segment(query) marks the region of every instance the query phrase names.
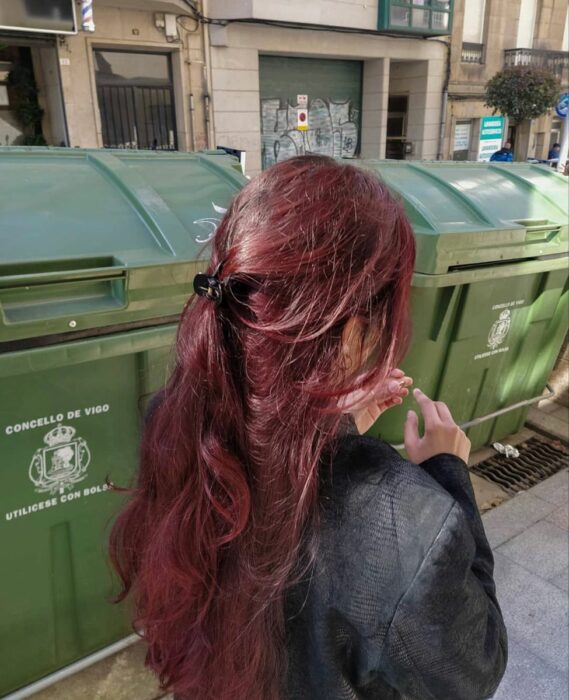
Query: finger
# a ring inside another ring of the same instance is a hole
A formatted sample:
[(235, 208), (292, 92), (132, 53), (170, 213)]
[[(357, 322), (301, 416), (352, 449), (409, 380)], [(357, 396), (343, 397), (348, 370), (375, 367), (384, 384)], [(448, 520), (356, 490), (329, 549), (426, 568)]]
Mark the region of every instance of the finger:
[(395, 368), (390, 372), (389, 376), (393, 378), (400, 379), (404, 377), (404, 373), (401, 369), (397, 368)]
[(400, 385), (398, 381), (393, 379), (388, 381), (386, 385), (382, 387), (383, 391), (383, 394), (389, 396), (397, 393), (400, 389)]
[(417, 415), (413, 410), (408, 411), (406, 420), (404, 426), (404, 443), (407, 451), (409, 454), (409, 448), (411, 448), (419, 442), (420, 438), (418, 428), (418, 419)]
[(437, 411), (437, 412), (441, 421), (448, 423), (449, 422), (454, 423), (454, 420), (450, 411), (447, 405), (444, 402), (438, 401), (434, 403)]
[(398, 380), (390, 380), (387, 384), (387, 393), (395, 395), (408, 395), (408, 389), (406, 388), (412, 384), (412, 379), (408, 377), (403, 378)]
[(424, 418), (425, 427), (428, 428), (439, 422), (439, 418), (437, 410), (433, 401), (423, 393), (420, 389), (416, 388), (413, 392), (414, 397), (420, 408)]

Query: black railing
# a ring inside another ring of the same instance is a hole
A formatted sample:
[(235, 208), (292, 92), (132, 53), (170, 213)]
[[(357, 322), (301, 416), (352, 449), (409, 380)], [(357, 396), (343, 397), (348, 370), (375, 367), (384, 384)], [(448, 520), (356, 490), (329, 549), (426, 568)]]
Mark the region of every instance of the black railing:
[(132, 85), (97, 85), (97, 92), (101, 118), (103, 147), (136, 149), (173, 150), (177, 149), (173, 90), (171, 86), (165, 87), (156, 87)]
[(569, 52), (562, 52), (534, 49), (513, 49), (505, 50), (504, 55), (504, 64), (506, 67), (517, 66), (530, 66), (545, 69), (550, 71), (560, 79), (566, 78), (569, 71)]
[(479, 64), (483, 63), (484, 53), (484, 45), (482, 44), (464, 42), (462, 45), (461, 62), (466, 63), (475, 63)]

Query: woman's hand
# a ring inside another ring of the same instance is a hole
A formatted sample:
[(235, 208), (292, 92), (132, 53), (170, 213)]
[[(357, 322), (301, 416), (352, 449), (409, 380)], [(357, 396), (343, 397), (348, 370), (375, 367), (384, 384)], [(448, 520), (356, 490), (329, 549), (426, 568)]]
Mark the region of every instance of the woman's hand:
[(471, 444), (462, 430), (456, 425), (446, 404), (442, 402), (434, 402), (418, 389), (414, 389), (414, 396), (423, 414), (425, 428), (423, 437), (420, 437), (418, 430), (418, 417), (414, 411), (409, 411), (405, 425), (405, 448), (410, 460), (418, 464), (438, 454), (446, 453), (455, 455), (467, 463), (469, 457)]
[(338, 405), (347, 407), (345, 412), (350, 413), (353, 417), (360, 434), (366, 433), (384, 411), (392, 407), (401, 404), (403, 400), (408, 394), (408, 388), (412, 383), (412, 379), (406, 376), (401, 369), (393, 369), (386, 379), (371, 389), (359, 389), (342, 398)]

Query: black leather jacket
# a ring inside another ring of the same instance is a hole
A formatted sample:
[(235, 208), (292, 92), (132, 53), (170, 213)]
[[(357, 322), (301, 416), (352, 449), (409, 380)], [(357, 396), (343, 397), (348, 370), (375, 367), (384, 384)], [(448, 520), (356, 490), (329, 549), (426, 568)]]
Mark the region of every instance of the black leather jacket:
[(289, 666), (285, 696), (289, 700), (478, 700), (491, 697), (504, 674), (507, 658), (507, 635), (495, 592), (492, 554), (478, 513), (466, 464), (452, 455), (439, 455), (418, 466), (404, 460), (391, 447), (374, 439), (349, 435), (342, 439), (330, 474), (322, 477), (320, 540), (311, 576), (291, 590), (286, 605)]

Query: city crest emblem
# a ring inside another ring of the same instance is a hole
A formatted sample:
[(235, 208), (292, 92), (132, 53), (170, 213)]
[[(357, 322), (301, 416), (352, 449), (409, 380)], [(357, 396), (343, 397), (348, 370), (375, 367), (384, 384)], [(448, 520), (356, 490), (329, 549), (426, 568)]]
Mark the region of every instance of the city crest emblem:
[(499, 319), (494, 322), (490, 330), (488, 337), (488, 347), (494, 350), (503, 343), (509, 332), (511, 323), (511, 311), (507, 309), (500, 313)]
[(60, 424), (44, 436), (45, 447), (37, 449), (29, 466), (29, 477), (36, 487), (35, 492), (44, 493), (48, 492), (53, 495), (57, 492), (63, 493), (65, 489), (70, 489), (87, 476), (86, 471), (91, 459), (91, 455), (86, 441), (79, 437), (75, 437), (76, 430), (72, 427)]

